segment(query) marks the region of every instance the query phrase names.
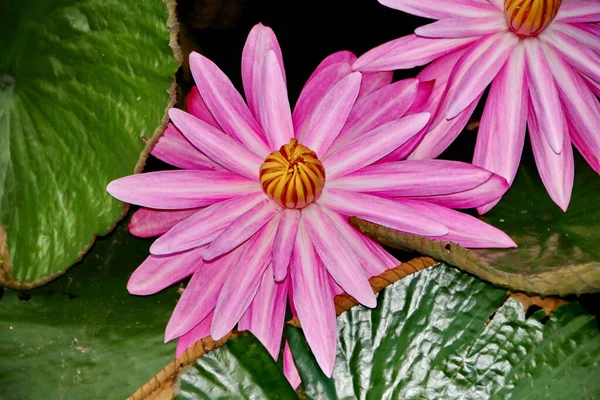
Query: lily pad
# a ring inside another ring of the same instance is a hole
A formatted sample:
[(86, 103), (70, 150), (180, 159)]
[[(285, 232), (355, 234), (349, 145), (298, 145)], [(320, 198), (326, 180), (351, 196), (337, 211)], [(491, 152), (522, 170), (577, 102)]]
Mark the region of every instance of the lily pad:
[(39, 285), (62, 273), (85, 253), (97, 235), (106, 233), (124, 213), (123, 205), (105, 192), (106, 183), (142, 169), (146, 154), (144, 138), (150, 140), (164, 129), (165, 109), (172, 105), (172, 95), (168, 92), (179, 64), (169, 46), (170, 35), (175, 35), (167, 25), (170, 10), (174, 19), (174, 1), (125, 2), (114, 0), (9, 0), (3, 2), (0, 17), (0, 156), (0, 285), (23, 289)]
[(548, 317), (544, 311), (537, 311), (528, 317), (519, 301), (506, 297), (506, 291), (491, 286), (474, 277), (441, 264), (417, 273), (387, 288), (379, 294), (377, 308), (370, 310), (358, 306), (338, 317), (338, 348), (333, 378), (329, 379), (322, 374), (300, 330), (288, 326), (286, 333), (308, 397), (316, 399), (402, 399), (425, 398), (468, 399), (513, 398), (592, 399), (600, 397), (600, 337), (596, 318), (584, 312), (577, 302), (561, 306)]

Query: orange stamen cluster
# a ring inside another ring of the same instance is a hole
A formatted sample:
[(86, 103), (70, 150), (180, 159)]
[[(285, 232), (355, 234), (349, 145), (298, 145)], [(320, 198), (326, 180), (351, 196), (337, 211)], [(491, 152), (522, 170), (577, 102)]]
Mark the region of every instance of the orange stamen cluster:
[(290, 143), (282, 146), (279, 150), (268, 155), (260, 168), (260, 179), (264, 192), (279, 205), (284, 208), (297, 209), (303, 208), (317, 200), (321, 194), (325, 183), (325, 171), (315, 152), (302, 145), (295, 139), (291, 139)]
[(535, 36), (542, 32), (552, 21), (555, 17), (563, 0), (505, 0), (505, 14), (511, 30), (520, 36), (525, 37)]

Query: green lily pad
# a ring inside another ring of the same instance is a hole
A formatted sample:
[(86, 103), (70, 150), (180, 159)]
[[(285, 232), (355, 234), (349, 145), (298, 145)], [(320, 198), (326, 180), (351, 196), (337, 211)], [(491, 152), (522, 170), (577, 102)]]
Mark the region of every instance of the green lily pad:
[(125, 287), (129, 276), (147, 255), (151, 241), (133, 238), (122, 225), (108, 237), (99, 239), (82, 263), (47, 285), (23, 293), (6, 288), (0, 302), (0, 398), (8, 400), (15, 399), (123, 399), (134, 392), (175, 356), (175, 343), (163, 344), (164, 329), (179, 296), (175, 286), (156, 295), (145, 297), (129, 295)]
[[(146, 145), (142, 139), (150, 139), (162, 131), (166, 108), (173, 102), (169, 92), (178, 64), (169, 45), (168, 8), (162, 1), (125, 2), (113, 0), (9, 0), (3, 2), (0, 18), (0, 145), (0, 285), (25, 289), (41, 284), (62, 273), (82, 256), (98, 234), (105, 234), (124, 213), (123, 205), (105, 192), (107, 182), (142, 169), (145, 157), (136, 165)], [(169, 7), (174, 13), (174, 2), (169, 2)]]
[(412, 275), (379, 293), (378, 306), (373, 311), (358, 306), (338, 317), (338, 350), (332, 379), (325, 377), (317, 365), (300, 330), (288, 326), (286, 333), (308, 397), (316, 399), (442, 399), (503, 399), (512, 398), (592, 399), (600, 397), (600, 337), (596, 318), (584, 312), (577, 302), (561, 306), (548, 317), (544, 311), (537, 311), (527, 318), (521, 304), (512, 298), (506, 299), (506, 292), (445, 265), (441, 264)]

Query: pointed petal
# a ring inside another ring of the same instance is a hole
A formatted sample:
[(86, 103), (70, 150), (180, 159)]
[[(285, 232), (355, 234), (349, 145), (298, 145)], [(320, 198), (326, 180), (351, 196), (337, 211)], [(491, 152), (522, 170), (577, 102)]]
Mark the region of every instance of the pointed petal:
[(591, 0), (589, 1), (583, 1), (570, 4), (565, 4), (561, 6), (555, 18), (557, 22), (579, 23), (600, 22), (600, 3), (596, 0)]
[(478, 38), (440, 39), (432, 39), (419, 37), (413, 34), (396, 39), (379, 46), (369, 51), (360, 57), (353, 65), (354, 69), (363, 72), (381, 71), (399, 69), (408, 69), (427, 64), (435, 59), (463, 48), (474, 42)]
[(446, 119), (452, 119), (469, 106), (485, 89), (495, 77), (511, 54), (519, 40), (517, 36), (510, 33), (501, 32), (489, 35), (481, 39), (466, 52), (457, 62), (448, 86), (448, 94), (449, 104), (446, 114)]
[(248, 150), (244, 146), (222, 132), (190, 115), (180, 110), (173, 108), (169, 110), (169, 115), (176, 125), (191, 143), (199, 149), (211, 159), (228, 170), (236, 173), (251, 179), (258, 180), (258, 172), (263, 161), (260, 157)]
[(202, 267), (203, 262), (202, 255), (204, 248), (197, 248), (186, 252), (174, 255), (164, 256), (158, 256), (150, 255), (134, 272), (131, 276), (127, 284), (127, 289), (130, 294), (139, 295), (148, 295), (156, 293), (173, 284), (180, 281), (193, 274), (197, 269)]
[(271, 259), (273, 241), (279, 218), (274, 218), (257, 232), (251, 239), (231, 271), (219, 295), (215, 311), (215, 318), (211, 327), (212, 337), (216, 340), (220, 339), (232, 330), (254, 299), (264, 275), (272, 281), (272, 271), (265, 273)]
[(250, 150), (260, 157), (265, 157), (269, 152), (269, 148), (263, 139), (263, 135), (259, 126), (241, 97), (227, 76), (210, 60), (196, 52), (192, 52), (189, 57), (190, 69), (203, 99), (217, 122), (228, 135), (238, 140)]
[(406, 113), (409, 114), (413, 114), (427, 111), (433, 115), (435, 108), (429, 104), (429, 100), (433, 92), (435, 85), (435, 80), (425, 81), (419, 80), (419, 83), (417, 87), (417, 93), (414, 100), (412, 104)]
[(240, 319), (238, 325), (238, 331), (248, 330), (254, 334), (264, 346), (274, 359), (277, 360), (280, 350), (287, 302), (288, 280), (280, 283), (275, 283), (273, 279), (273, 271), (270, 264), (263, 276), (262, 281), (256, 294), (250, 305), (244, 314)]
[(352, 52), (348, 51), (338, 51), (328, 56), (319, 64), (315, 70), (307, 80), (307, 84), (309, 82), (318, 75), (325, 69), (330, 66), (339, 63), (345, 63), (350, 65), (355, 62), (357, 58)]
[(157, 255), (176, 253), (207, 244), (212, 241), (236, 219), (254, 207), (260, 202), (265, 200), (266, 196), (261, 191), (257, 193), (241, 196), (212, 205), (203, 209), (176, 225), (170, 230), (154, 242), (150, 248), (151, 253)]
[(496, 228), (474, 217), (450, 209), (426, 202), (401, 199), (396, 199), (397, 202), (413, 209), (417, 212), (428, 215), (438, 220), (442, 220), (448, 227), (449, 233), (442, 237), (433, 237), (433, 239), (454, 242), (464, 247), (471, 248), (504, 248), (517, 247), (513, 240), (503, 232)]
[(292, 387), (295, 391), (299, 387), (301, 383), (301, 379), (297, 369), (293, 360), (292, 354), (289, 345), (288, 341), (286, 341), (284, 346), (283, 359), (283, 371), (285, 376)]
[(183, 169), (210, 170), (223, 170), (223, 168), (205, 155), (188, 141), (184, 136), (173, 124), (169, 123), (165, 131), (158, 141), (152, 149), (151, 154), (157, 158), (167, 163)]
[(372, 130), (354, 140), (342, 149), (323, 161), (324, 166), (327, 174), (327, 178), (330, 182), (340, 177), (360, 169), (380, 159), (397, 148), (421, 130), (427, 123), (430, 117), (430, 113), (421, 113), (412, 115), (390, 122)]
[(201, 96), (197, 86), (193, 86), (186, 98), (186, 111), (190, 114), (214, 127), (217, 129), (221, 130), (219, 125), (213, 117)]
[(176, 357), (180, 357), (188, 348), (192, 346), (198, 341), (209, 336), (210, 336), (210, 328), (212, 321), (214, 313), (212, 311), (208, 316), (203, 319), (200, 323), (193, 328), (187, 333), (179, 337), (176, 348)]
[(328, 284), (328, 275), (326, 270), (313, 247), (312, 240), (302, 221), (299, 225), (295, 248), (292, 256), (290, 272), (291, 278), (291, 297), (308, 343), (320, 367), (327, 376), (331, 377), (334, 367), (336, 351), (336, 315), (331, 291)]
[(285, 279), (287, 275), (290, 260), (296, 237), (298, 224), (300, 217), (300, 210), (284, 209), (281, 212), (281, 217), (274, 240), (273, 249), (273, 258), (272, 262), (273, 266), (273, 277), (275, 281), (279, 282)]
[(332, 182), (328, 182), (327, 187), (356, 192), (361, 192), (386, 197), (424, 196), (457, 193), (474, 188), (488, 181), (492, 175), (489, 171), (466, 163), (442, 160), (408, 160), (404, 161), (376, 164), (347, 175)]
[(202, 208), (197, 208), (181, 210), (158, 210), (146, 208), (139, 208), (132, 216), (127, 228), (131, 234), (138, 237), (146, 238), (159, 236), (165, 233), (178, 223), (186, 219), (200, 210)]
[(402, 206), (391, 200), (375, 196), (345, 191), (337, 189), (327, 189), (323, 193), (318, 202), (322, 206), (346, 216), (356, 216), (363, 219), (401, 231), (419, 235), (438, 236), (442, 236), (448, 233), (448, 229), (443, 224), (425, 216), (416, 213), (412, 210)]
[(204, 260), (211, 260), (228, 252), (247, 240), (272, 219), (282, 209), (270, 199), (265, 199), (254, 207), (237, 218), (211, 242), (204, 254)]
[(267, 52), (272, 51), (276, 57), (278, 68), (285, 84), (285, 74), (282, 53), (275, 34), (272, 29), (259, 23), (253, 27), (248, 36), (242, 54), (242, 78), (245, 95), (249, 108), (258, 121), (260, 114), (259, 106), (260, 96), (259, 89), (261, 85), (261, 76), (263, 69), (263, 63)]
[(472, 0), (456, 0), (452, 1), (436, 0), (379, 0), (380, 3), (391, 8), (406, 12), (407, 13), (431, 19), (441, 19), (453, 17), (484, 17), (493, 14), (497, 14), (497, 10), (490, 5)]
[(539, 126), (552, 149), (557, 153), (561, 153), (565, 135), (568, 133), (564, 131), (565, 126), (565, 120), (557, 90), (552, 73), (545, 55), (538, 40), (525, 40), (526, 67), (530, 96)]
[[(600, 54), (559, 31), (555, 31), (548, 34), (540, 35), (540, 39), (551, 46), (573, 67), (597, 82), (600, 82)], [(600, 42), (600, 37), (596, 37), (596, 42)]]
[(175, 170), (177, 171), (162, 171), (138, 174), (129, 176), (112, 181), (107, 187), (107, 191), (114, 197), (125, 202), (151, 208), (169, 210), (203, 207), (244, 194), (254, 193), (260, 190), (260, 186), (254, 181), (249, 180), (231, 172), (218, 171)]
[(498, 32), (507, 30), (508, 26), (505, 18), (501, 15), (496, 15), (489, 17), (475, 19), (462, 17), (445, 19), (426, 25), (420, 27), (415, 30), (415, 34), (422, 37), (435, 38), (460, 38), (479, 37)]
[(323, 98), (315, 109), (313, 114), (310, 119), (306, 133), (298, 137), (299, 141), (312, 150), (318, 155), (324, 155), (331, 144), (339, 134), (346, 122), (358, 95), (362, 78), (360, 73), (352, 73), (339, 81)]
[(187, 333), (205, 318), (214, 310), (217, 303), (217, 299), (227, 277), (234, 266), (247, 246), (240, 246), (229, 254), (213, 262), (206, 262), (197, 269), (184, 291), (175, 308), (165, 331), (165, 342), (181, 336)]
[(329, 273), (344, 290), (362, 304), (372, 308), (376, 306), (376, 300), (366, 274), (362, 268), (353, 250), (328, 216), (317, 205), (312, 205), (302, 210), (302, 219), (313, 243), (315, 249)]
[(391, 83), (393, 79), (393, 71), (383, 71), (385, 72), (363, 73), (362, 78), (361, 87), (359, 92), (358, 99), (365, 97)]

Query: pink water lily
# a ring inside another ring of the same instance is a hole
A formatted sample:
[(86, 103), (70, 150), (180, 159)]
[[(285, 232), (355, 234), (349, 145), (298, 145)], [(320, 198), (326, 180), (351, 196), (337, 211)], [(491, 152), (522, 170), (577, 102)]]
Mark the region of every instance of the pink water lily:
[[(120, 200), (143, 206), (131, 218), (130, 231), (140, 237), (160, 236), (151, 247), (151, 256), (134, 272), (127, 286), (131, 294), (150, 295), (191, 275), (191, 279), (175, 309), (166, 330), (165, 340), (179, 339), (178, 354), (205, 335), (218, 340), (235, 327), (253, 332), (275, 359), (279, 355), (286, 305), (290, 304), (323, 371), (331, 377), (336, 353), (336, 324), (333, 297), (345, 291), (366, 307), (375, 307), (376, 298), (367, 279), (399, 264), (397, 260), (375, 243), (359, 234), (346, 220), (350, 214), (403, 231), (457, 242), (468, 247), (511, 247), (516, 245), (506, 234), (480, 220), (446, 207), (466, 208), (483, 205), (502, 195), (507, 188), (506, 180), (488, 171), (468, 164), (446, 161), (391, 161), (414, 150), (431, 117), (424, 110), (433, 85), (413, 79), (392, 83), (390, 73), (360, 74), (350, 68), (356, 57), (347, 51), (334, 54), (323, 61), (306, 84), (292, 113), (287, 94), (281, 51), (272, 30), (259, 24), (251, 30), (243, 52), (241, 68), (246, 102), (223, 72), (207, 58), (194, 52), (190, 56), (190, 66), (197, 85), (187, 98), (188, 113), (172, 108), (169, 114), (172, 121), (151, 154), (182, 169), (133, 175), (110, 182), (107, 191)], [(297, 385), (298, 380), (286, 345), (284, 356), (286, 376)]]
[[(574, 173), (572, 143), (594, 170), (600, 173), (600, 105), (597, 98), (600, 94), (600, 0), (378, 0), (391, 8), (439, 21), (418, 28), (414, 34), (384, 44), (364, 54), (353, 66), (358, 71), (375, 71), (410, 68), (431, 63), (420, 75), (420, 79), (437, 79), (432, 101), (441, 103), (428, 133), (409, 159), (434, 159), (452, 143), (468, 121), (485, 90), (491, 83), (479, 130), (473, 163), (501, 175), (512, 184), (521, 158), (527, 124), (534, 155), (541, 178), (550, 196), (557, 205), (566, 210), (570, 200)], [(497, 203), (493, 202), (478, 209), (482, 214)]]

